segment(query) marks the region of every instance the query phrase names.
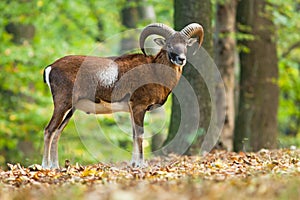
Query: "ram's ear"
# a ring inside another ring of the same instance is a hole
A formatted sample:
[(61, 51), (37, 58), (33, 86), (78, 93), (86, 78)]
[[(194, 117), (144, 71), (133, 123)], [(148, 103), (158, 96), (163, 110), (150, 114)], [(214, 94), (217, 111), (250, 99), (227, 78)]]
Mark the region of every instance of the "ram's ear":
[(156, 44), (162, 47), (163, 46), (166, 44), (166, 40), (163, 38), (155, 38), (154, 41)]
[(186, 45), (191, 46), (196, 42), (197, 42), (197, 38), (191, 38), (188, 40), (188, 44)]

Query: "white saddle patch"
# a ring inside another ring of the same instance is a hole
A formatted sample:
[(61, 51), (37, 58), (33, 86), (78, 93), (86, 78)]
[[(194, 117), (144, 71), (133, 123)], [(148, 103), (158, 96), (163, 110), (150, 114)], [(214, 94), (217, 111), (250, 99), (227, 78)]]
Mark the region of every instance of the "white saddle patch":
[(98, 72), (97, 73), (97, 77), (98, 77), (100, 82), (102, 86), (107, 87), (111, 87), (116, 81), (118, 77), (118, 66), (115, 62), (111, 62), (109, 65), (109, 66)]

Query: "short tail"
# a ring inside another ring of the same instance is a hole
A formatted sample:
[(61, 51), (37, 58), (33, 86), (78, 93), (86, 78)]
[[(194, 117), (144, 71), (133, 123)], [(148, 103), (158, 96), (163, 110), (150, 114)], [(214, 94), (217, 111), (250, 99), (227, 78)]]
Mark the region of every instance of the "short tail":
[[(46, 78), (45, 75), (46, 77), (45, 72), (46, 67), (43, 72), (43, 80), (45, 84), (46, 82)], [(47, 65), (47, 67), (48, 67), (48, 66)]]
[(52, 68), (50, 65), (48, 66), (44, 69), (43, 76), (43, 78), (44, 82), (48, 84), (49, 88), (50, 86), (50, 73)]

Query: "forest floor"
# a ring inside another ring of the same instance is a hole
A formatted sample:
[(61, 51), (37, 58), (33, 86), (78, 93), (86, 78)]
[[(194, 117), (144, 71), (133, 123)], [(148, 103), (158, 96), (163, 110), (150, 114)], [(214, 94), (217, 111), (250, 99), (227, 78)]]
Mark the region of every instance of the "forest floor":
[(119, 200), (128, 199), (170, 199), (174, 200), (189, 199), (300, 199), (300, 150), (292, 150), (282, 149), (280, 150), (262, 150), (256, 153), (238, 153), (221, 151), (217, 151), (210, 153), (203, 157), (197, 156), (181, 156), (171, 155), (166, 158), (155, 158), (148, 161), (148, 166), (141, 169), (128, 167), (127, 163), (117, 163), (113, 164), (103, 163), (87, 166), (82, 166), (78, 164), (72, 165), (67, 165), (63, 168), (59, 170), (44, 170), (38, 165), (33, 165), (27, 168), (19, 165), (8, 164), (9, 170), (0, 170), (0, 200), (13, 199), (107, 199)]

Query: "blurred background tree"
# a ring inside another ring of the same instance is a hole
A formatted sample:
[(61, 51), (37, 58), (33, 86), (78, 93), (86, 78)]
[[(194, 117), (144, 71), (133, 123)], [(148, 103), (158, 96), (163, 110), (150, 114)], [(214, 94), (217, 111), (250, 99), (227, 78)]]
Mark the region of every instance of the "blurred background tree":
[[(173, 19), (174, 6), (172, 0), (126, 0), (100, 1), (94, 0), (84, 1), (17, 0), (13, 1), (5, 0), (0, 2), (0, 96), (0, 166), (4, 166), (6, 162), (19, 162), (26, 165), (41, 162), (43, 143), (43, 130), (52, 114), (52, 102), (50, 93), (42, 78), (43, 69), (57, 58), (70, 54), (118, 55), (122, 49), (122, 40), (114, 35), (132, 28), (141, 28), (153, 21), (161, 22), (173, 27)], [(300, 0), (265, 0), (267, 17), (274, 23), (273, 36), (269, 40), (276, 45), (279, 75), (278, 81), (274, 80), (273, 84), (279, 86), (278, 126), (273, 122), (267, 126), (273, 126), (273, 131), (279, 134), (279, 139), (275, 141), (278, 147), (300, 146), (300, 82), (299, 75), (300, 65), (299, 54), (300, 50), (299, 19)], [(76, 113), (78, 127), (73, 119), (62, 135), (59, 148), (61, 162), (67, 158), (83, 164), (90, 163), (104, 159), (111, 160), (129, 160), (131, 148), (130, 126), (129, 117), (118, 116), (101, 116), (96, 118), (101, 125), (102, 135), (95, 141), (98, 124), (92, 122), (94, 118), (80, 112)], [(205, 46), (211, 55), (221, 54), (215, 58), (226, 83), (232, 84), (234, 71), (236, 80), (240, 80), (238, 63), (227, 65), (219, 58), (224, 49), (232, 54), (233, 38), (238, 41), (245, 40), (250, 44), (255, 37), (252, 32), (231, 34), (234, 29), (229, 25), (230, 29), (221, 29), (224, 24), (222, 20), (226, 13), (222, 8), (233, 2), (225, 0), (215, 1), (206, 1), (183, 1), (184, 6), (191, 7), (203, 8), (202, 12), (196, 10), (197, 22), (205, 24), (203, 20), (208, 20), (207, 24), (211, 24), (213, 28), (204, 27), (206, 31), (212, 30), (205, 35), (207, 41), (215, 40), (215, 54), (209, 47)], [(151, 133), (146, 137), (151, 138), (160, 137), (154, 141), (160, 141), (154, 149), (158, 147), (167, 136), (171, 111), (171, 104), (169, 100), (165, 108), (164, 119), (155, 117), (155, 113), (146, 117), (146, 132)], [(175, 28), (179, 29), (193, 20), (193, 16), (186, 16), (179, 22), (175, 16)], [(233, 92), (232, 85), (228, 89), (229, 98), (234, 99), (235, 108), (237, 108), (238, 93)], [(236, 51), (252, 51), (252, 47), (239, 42)], [(242, 132), (240, 141), (248, 141), (252, 135), (247, 134), (240, 128), (235, 129)], [(231, 121), (229, 129), (232, 130), (232, 116), (237, 116), (226, 106), (221, 107), (229, 112), (227, 114)], [(96, 156), (86, 149), (87, 144), (103, 153)], [(146, 139), (146, 153), (150, 156), (152, 140)], [(258, 102), (258, 109), (264, 103), (268, 104), (276, 103), (275, 99), (270, 98), (270, 102)], [(134, 15), (138, 17), (129, 27), (129, 19)], [(259, 96), (263, 96), (271, 91), (262, 90)], [(250, 134), (264, 134), (253, 129)], [(174, 7), (180, 17), (180, 7)], [(211, 4), (211, 8), (204, 9), (205, 4)], [(235, 88), (239, 89), (239, 82), (235, 81)], [(262, 59), (270, 60), (269, 54)], [(244, 28), (252, 30), (250, 24)], [(234, 17), (234, 9), (229, 13)], [(226, 79), (227, 70), (231, 71)], [(204, 92), (201, 98), (207, 98)], [(277, 64), (272, 65), (275, 71)], [(243, 145), (236, 149), (244, 149)], [(210, 108), (203, 104), (203, 108)], [(187, 11), (186, 15), (193, 14)], [(251, 123), (246, 120), (244, 124)], [(205, 122), (200, 124), (205, 127)]]
[(251, 40), (247, 39), (239, 40), (239, 44), (245, 48), (240, 53), (240, 63), (241, 67), (239, 104), (236, 121), (235, 132), (234, 149), (237, 151), (243, 150), (248, 151), (257, 151), (263, 148), (277, 148), (277, 116), (279, 92), (278, 83), (278, 62), (276, 42), (276, 29), (273, 18), (272, 11), (273, 7), (268, 5), (268, 0), (242, 0), (238, 2), (237, 13), (237, 27), (240, 32), (248, 34), (252, 36)]
[[(238, 0), (218, 0), (216, 3), (215, 35), (214, 46), (214, 56), (215, 62), (217, 66), (220, 71), (224, 83), (225, 91), (225, 95), (221, 88), (218, 84), (216, 87), (216, 94), (217, 98), (216, 103), (218, 119), (219, 123), (224, 123), (222, 132), (220, 138), (229, 151), (233, 149), (233, 136), (235, 116), (235, 97), (236, 85), (235, 70), (237, 67), (237, 58), (236, 37), (235, 39), (236, 31), (236, 8)], [(224, 122), (221, 120), (224, 119)]]
[[(207, 131), (210, 123), (211, 117), (212, 103), (208, 88), (204, 79), (200, 73), (188, 62), (183, 71), (183, 77), (185, 77), (195, 92), (196, 98), (199, 105), (199, 111), (195, 110), (195, 113), (190, 113), (191, 117), (190, 121), (194, 121), (198, 120), (199, 134), (195, 136), (193, 143), (185, 152), (180, 152), (183, 150), (176, 148), (182, 148), (177, 144), (173, 144), (176, 153), (177, 152), (189, 154), (199, 153), (202, 144), (202, 140), (200, 137), (204, 135)], [(211, 0), (174, 0), (174, 22), (175, 30), (182, 30), (187, 25), (194, 22), (201, 24), (204, 29), (204, 38), (203, 47), (209, 55), (213, 56), (212, 19), (212, 4)], [(166, 145), (171, 142), (179, 130), (179, 125), (181, 125), (181, 112), (182, 106), (175, 95), (172, 95), (172, 107), (171, 120), (168, 137), (165, 143)], [(194, 98), (183, 94), (180, 96), (185, 96), (185, 103), (191, 106), (191, 102), (195, 100)], [(193, 133), (194, 130), (189, 130), (189, 124), (185, 124), (186, 128), (182, 129), (187, 132), (187, 140), (189, 139), (188, 135)], [(179, 83), (175, 90), (181, 87), (182, 82)], [(178, 89), (178, 92), (184, 93), (186, 91), (181, 91)], [(212, 78), (214, 74), (208, 73)], [(186, 143), (190, 143), (192, 141), (185, 141)], [(196, 116), (200, 116), (199, 120)], [(206, 67), (210, 69), (210, 66)]]

